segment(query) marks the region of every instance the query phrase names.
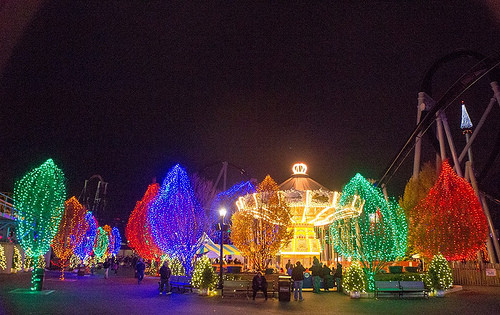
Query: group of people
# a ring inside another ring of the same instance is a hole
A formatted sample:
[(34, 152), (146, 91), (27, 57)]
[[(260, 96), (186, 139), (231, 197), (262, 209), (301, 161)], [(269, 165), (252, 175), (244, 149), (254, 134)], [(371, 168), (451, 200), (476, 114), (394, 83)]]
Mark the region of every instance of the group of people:
[[(329, 278), (333, 276), (334, 286), (336, 282), (338, 292), (341, 292), (342, 264), (338, 263), (337, 268), (332, 276), (332, 270), (325, 264), (324, 266), (315, 256), (313, 259), (313, 265), (310, 269), (312, 278), (313, 290), (314, 293), (319, 293), (320, 289), (321, 279), (323, 279), (323, 289), (328, 292), (329, 288)], [(304, 278), (304, 274), (306, 270), (299, 260), (296, 262), (295, 267), (289, 260), (286, 266), (287, 272), (291, 277), (294, 283), (294, 300), (303, 301), (302, 292)]]
[[(162, 266), (159, 270), (160, 277), (159, 288), (159, 295), (163, 294), (164, 292), (168, 295), (172, 294), (169, 281), (172, 274), (168, 261), (164, 261)], [(137, 276), (139, 286), (144, 278), (146, 266), (142, 258), (139, 258), (136, 264), (135, 269)]]
[(114, 272), (114, 274), (117, 274), (118, 270), (118, 265), (119, 267), (118, 260), (115, 258), (108, 258), (104, 261), (103, 266), (105, 273), (104, 278), (107, 279), (109, 278), (109, 273), (110, 267)]

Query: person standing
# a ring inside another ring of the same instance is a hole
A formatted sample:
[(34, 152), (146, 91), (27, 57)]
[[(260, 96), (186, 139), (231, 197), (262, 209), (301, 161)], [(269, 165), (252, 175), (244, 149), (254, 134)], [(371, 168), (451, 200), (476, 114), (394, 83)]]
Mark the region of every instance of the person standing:
[(314, 256), (313, 265), (311, 268), (312, 277), (313, 287), (313, 292), (315, 293), (319, 293), (320, 291), (320, 283), (321, 271), (321, 267), (319, 263), (319, 260), (315, 257)]
[(339, 294), (342, 290), (341, 281), (342, 283), (342, 265), (339, 263), (337, 263), (337, 268), (334, 275), (335, 280), (337, 287), (337, 292), (339, 292)]
[(144, 277), (145, 267), (145, 265), (142, 258), (139, 258), (139, 259), (135, 267), (137, 273), (138, 283), (139, 284), (140, 284)]
[(328, 283), (330, 279), (331, 275), (330, 276), (331, 270), (326, 264), (324, 264), (322, 270), (323, 286), (324, 292), (329, 291), (329, 287)]
[(169, 277), (170, 279), (172, 273), (170, 267), (169, 269), (168, 261), (165, 261), (159, 271), (160, 275), (160, 296), (163, 292), (165, 286), (165, 291), (168, 296), (172, 293), (170, 289), (169, 281)]
[(299, 301), (303, 301), (302, 292), (303, 282), (304, 278), (304, 274), (305, 268), (301, 265), (300, 261), (296, 261), (296, 266), (292, 269), (292, 273), (291, 277), (294, 282), (294, 299), (296, 302), (299, 297)]
[(103, 264), (103, 268), (105, 269), (105, 274), (104, 278), (107, 279), (109, 278), (110, 261), (110, 259), (109, 258), (105, 260)]
[(256, 294), (260, 289), (263, 293), (266, 301), (268, 299), (267, 292), (267, 282), (265, 278), (259, 270), (256, 275), (254, 277), (252, 281), (253, 296), (253, 300), (255, 300)]
[(289, 259), (285, 267), (286, 267), (286, 271), (289, 276), (291, 276), (292, 270), (294, 266), (293, 265), (290, 260), (291, 259)]

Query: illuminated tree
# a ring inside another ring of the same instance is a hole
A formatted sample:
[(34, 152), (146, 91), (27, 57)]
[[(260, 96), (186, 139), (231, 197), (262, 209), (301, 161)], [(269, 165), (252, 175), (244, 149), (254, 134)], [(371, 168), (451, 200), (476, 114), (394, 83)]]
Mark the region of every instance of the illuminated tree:
[(39, 167), (34, 169), (28, 173), (21, 179), (15, 183), (14, 192), (14, 208), (16, 211), (16, 217), (18, 225), (16, 229), (17, 237), (21, 246), (27, 255), (31, 257), (37, 257), (46, 253), (49, 249), (53, 238), (57, 232), (60, 220), (63, 213), (66, 194), (63, 173), (50, 158)]
[(104, 225), (103, 228), (104, 232), (105, 230), (108, 238), (108, 243), (106, 251), (104, 256), (107, 257), (109, 257), (110, 256), (112, 251), (113, 251), (114, 241), (114, 237), (111, 233), (112, 229), (109, 225)]
[(92, 213), (93, 212), (88, 211), (85, 215), (85, 220), (87, 228), (83, 237), (81, 241), (77, 245), (74, 250), (74, 253), (83, 261), (92, 254), (93, 249), (95, 242), (98, 228), (98, 224), (95, 218)]
[(415, 225), (412, 221), (414, 214), (416, 205), (427, 196), (429, 191), (435, 183), (437, 178), (436, 170), (431, 163), (426, 163), (423, 167), (417, 178), (411, 177), (405, 188), (404, 195), (399, 202), (400, 206), (404, 209), (408, 223), (408, 245), (407, 254), (410, 256), (416, 253), (416, 251), (413, 246), (415, 242), (412, 238), (415, 232), (414, 229)]
[(6, 270), (6, 259), (3, 246), (1, 244), (0, 246), (0, 269), (4, 270), (5, 268)]
[(358, 216), (344, 218), (333, 222), (330, 227), (335, 250), (343, 256), (352, 258), (361, 262), (367, 276), (369, 291), (374, 289), (373, 275), (385, 267), (386, 263), (404, 255), (406, 250), (407, 232), (407, 225), (403, 209), (393, 199), (386, 200), (381, 190), (374, 186), (359, 174), (356, 174), (343, 189), (339, 205), (343, 207), (348, 207), (354, 203), (364, 202), (362, 214)]
[(83, 207), (74, 196), (65, 202), (64, 207), (64, 213), (59, 225), (59, 228), (52, 242), (52, 247), (54, 252), (59, 259), (59, 262), (61, 270), (61, 280), (64, 280), (64, 269), (67, 265), (67, 263), (77, 245), (82, 241), (87, 227), (85, 219), (86, 209)]
[(365, 292), (367, 287), (366, 276), (359, 262), (354, 260), (344, 273), (342, 281), (342, 286), (349, 292)]
[[(237, 208), (235, 204), (238, 198), (247, 194), (255, 193), (256, 189), (254, 185), (249, 181), (236, 184), (229, 189), (225, 191), (218, 194), (213, 200), (210, 209), (210, 213), (209, 217), (210, 223), (209, 230), (207, 233), (211, 239), (220, 239), (220, 230), (215, 229), (216, 224), (220, 221), (219, 211), (222, 207), (227, 210), (227, 217), (231, 218), (234, 213), (236, 212)], [(230, 227), (228, 233), (224, 233), (224, 239), (223, 241), (226, 245), (231, 243), (230, 237), (232, 229)]]
[(18, 246), (14, 246), (14, 251), (13, 255), (12, 268), (16, 271), (18, 271), (22, 269), (22, 257), (18, 248), (16, 247)]
[(411, 230), (411, 238), (414, 248), (429, 260), (435, 254), (440, 253), (449, 260), (459, 260), (464, 259), (482, 248), (488, 235), (488, 229), (487, 222), (480, 203), (471, 186), (465, 179), (458, 176), (445, 160), (442, 165), (440, 174), (435, 184), (424, 199), (419, 202), (411, 216), (411, 220), (414, 225)]
[(175, 258), (171, 260), (170, 266), (172, 273), (172, 275), (181, 276), (186, 275), (185, 270), (181, 262), (178, 258)]
[(159, 261), (161, 256), (165, 253), (157, 246), (153, 239), (151, 232), (151, 227), (148, 218), (148, 204), (155, 198), (159, 191), (160, 186), (156, 183), (154, 183), (149, 185), (141, 201), (137, 202), (135, 207), (129, 218), (125, 231), (125, 233), (129, 246), (135, 250), (139, 256), (149, 260), (154, 260)]
[(117, 227), (113, 227), (111, 231), (112, 239), (113, 239), (113, 243), (112, 245), (110, 241), (110, 247), (111, 245), (112, 249), (110, 252), (110, 253), (112, 256), (116, 256), (120, 250), (121, 246), (121, 236), (119, 231)]
[(440, 254), (434, 256), (432, 260), (425, 278), (426, 285), (430, 288), (434, 290), (445, 290), (451, 287), (453, 283), (453, 278), (452, 271), (446, 259)]
[(231, 239), (234, 245), (251, 261), (257, 270), (264, 270), (267, 268), (270, 261), (278, 252), (282, 246), (286, 245), (292, 239), (292, 232), (287, 229), (291, 222), (290, 215), (290, 210), (283, 197), (278, 192), (279, 188), (275, 181), (268, 175), (259, 185), (255, 201), (257, 202), (256, 207), (249, 206), (254, 210), (248, 211), (244, 210), (238, 211), (232, 216), (232, 228)]
[(99, 227), (97, 233), (96, 239), (93, 250), (96, 257), (99, 262), (105, 255), (109, 244), (109, 240), (108, 233), (101, 227)]
[(207, 223), (204, 211), (196, 198), (188, 177), (187, 172), (179, 165), (175, 165), (169, 172), (166, 177), (156, 198), (148, 204), (148, 217), (154, 241), (163, 252), (168, 253), (170, 257), (177, 257), (182, 263), (187, 274), (191, 273), (192, 267), (192, 260), (198, 248), (198, 241), (207, 227)]
[[(64, 208), (64, 202), (66, 198), (65, 179), (63, 173), (50, 158), (40, 166), (28, 172), (25, 176), (15, 183), (13, 196), (15, 213), (17, 224), (16, 232), (18, 240), (26, 255), (34, 259), (43, 255), (49, 250), (53, 238), (57, 232), (58, 228)], [(39, 279), (34, 269), (32, 277), (32, 290), (41, 290), (41, 286), (36, 285)]]
[(215, 274), (211, 263), (208, 257), (203, 256), (196, 260), (196, 261), (191, 281), (192, 286), (196, 288), (202, 288), (215, 289), (218, 283), (218, 279), (216, 274)]

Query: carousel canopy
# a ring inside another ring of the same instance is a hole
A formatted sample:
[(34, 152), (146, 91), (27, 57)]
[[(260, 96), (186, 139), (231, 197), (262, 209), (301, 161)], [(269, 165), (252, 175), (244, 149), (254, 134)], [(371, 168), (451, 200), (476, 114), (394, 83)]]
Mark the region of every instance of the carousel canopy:
[(308, 167), (302, 163), (298, 163), (293, 166), (293, 175), (279, 186), (280, 191), (295, 190), (301, 191), (312, 190), (318, 190), (323, 189), (321, 190), (329, 191), (330, 190), (309, 177), (306, 172)]

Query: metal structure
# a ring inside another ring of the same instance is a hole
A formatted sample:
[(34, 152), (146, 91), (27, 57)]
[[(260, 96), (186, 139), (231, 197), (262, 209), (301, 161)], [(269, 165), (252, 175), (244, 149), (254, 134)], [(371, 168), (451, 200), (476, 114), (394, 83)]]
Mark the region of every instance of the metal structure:
[[(422, 139), (424, 135), (428, 136), (436, 152), (438, 162), (447, 159), (447, 153), (451, 153), (451, 161), (457, 174), (470, 181), (483, 207), (484, 212), (487, 218), (491, 236), (487, 241), (488, 254), (491, 262), (495, 263), (500, 256), (500, 249), (497, 232), (494, 228), (484, 192), (480, 191), (475, 175), (472, 159), (471, 147), (478, 135), (494, 104), (500, 104), (500, 53), (488, 57), (470, 50), (459, 50), (444, 56), (436, 61), (427, 72), (425, 76), (418, 94), (417, 117), (417, 125), (399, 152), (391, 162), (377, 184), (384, 186), (391, 179), (414, 147), (413, 177), (417, 178), (420, 170), (421, 162)], [(493, 94), (475, 129), (472, 132), (472, 124), (468, 126), (462, 124), (462, 128), (466, 134), (466, 145), (458, 155), (445, 111), (449, 107), (459, 102), (460, 96), (484, 77), (489, 77)], [(432, 98), (432, 79), (437, 70), (444, 64), (465, 57), (477, 59), (478, 63), (461, 76), (437, 102)], [(479, 173), (479, 178), (483, 179), (500, 153), (500, 125), (496, 143), (492, 144), (491, 152), (483, 168)], [(468, 162), (463, 160), (468, 155)], [(497, 117), (496, 122), (500, 122)]]
[(84, 186), (80, 195), (78, 199), (81, 204), (85, 206), (87, 210), (92, 211), (95, 217), (101, 216), (105, 210), (107, 202), (106, 198), (107, 192), (108, 183), (99, 175), (93, 175), (87, 180), (85, 180)]
[(0, 193), (0, 241), (3, 241), (10, 236), (16, 227), (15, 214), (13, 206), (13, 199), (6, 193)]

